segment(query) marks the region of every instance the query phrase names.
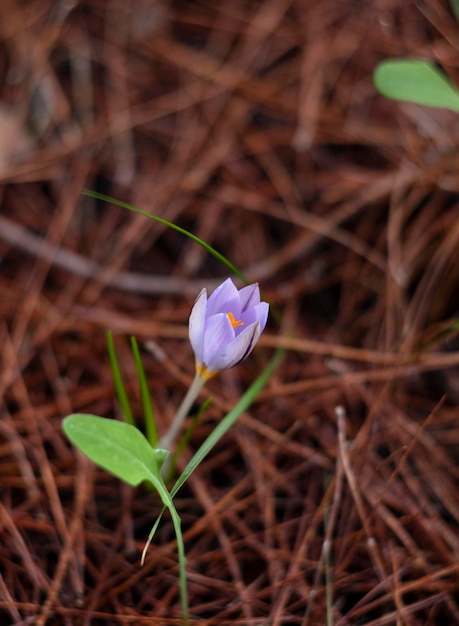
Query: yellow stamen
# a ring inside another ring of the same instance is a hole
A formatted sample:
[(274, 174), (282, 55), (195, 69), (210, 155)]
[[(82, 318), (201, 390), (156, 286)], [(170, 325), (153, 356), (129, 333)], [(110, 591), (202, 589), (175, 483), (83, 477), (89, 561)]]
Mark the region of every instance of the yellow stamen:
[(230, 311), (228, 314), (227, 312), (228, 317), (233, 328), (240, 326), (242, 326), (244, 323), (240, 320), (236, 320), (234, 316)]

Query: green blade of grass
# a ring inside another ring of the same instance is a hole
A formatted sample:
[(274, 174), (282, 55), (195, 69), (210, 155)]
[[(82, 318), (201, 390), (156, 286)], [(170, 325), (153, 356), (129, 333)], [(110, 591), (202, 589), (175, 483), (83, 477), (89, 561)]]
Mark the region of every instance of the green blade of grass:
[(284, 354), (284, 350), (278, 350), (265, 369), (260, 376), (256, 379), (229, 413), (223, 419), (211, 433), (197, 451), (189, 462), (171, 490), (171, 496), (174, 497), (192, 473), (212, 449), (233, 425), (239, 417), (253, 402), (257, 396), (264, 387), (272, 374), (278, 366)]
[(192, 435), (203, 413), (211, 403), (211, 398), (208, 398), (201, 406), (196, 414), (192, 417), (191, 422), (180, 439), (175, 450), (172, 454), (172, 457), (169, 464), (169, 468), (164, 478), (167, 485), (174, 474), (177, 460), (180, 456)]
[(131, 347), (135, 363), (139, 384), (139, 388), (142, 405), (146, 431), (146, 435), (149, 442), (152, 447), (156, 447), (158, 440), (158, 435), (153, 404), (149, 390), (146, 376), (136, 338), (132, 336), (131, 339)]
[[(270, 377), (278, 366), (284, 354), (284, 350), (278, 349), (275, 354), (263, 372), (252, 384), (232, 410), (226, 415), (214, 431), (210, 434), (197, 451), (188, 464), (174, 485), (170, 493), (171, 497), (174, 497), (192, 473), (238, 418), (251, 404), (266, 384)], [(148, 536), (143, 552), (142, 561), (144, 560), (148, 547), (154, 536), (165, 509), (163, 509), (160, 513)]]
[(116, 393), (123, 417), (128, 424), (135, 426), (135, 420), (130, 405), (129, 400), (123, 380), (117, 357), (112, 334), (109, 330), (106, 334), (107, 347), (112, 374)]
[(137, 214), (145, 216), (149, 219), (165, 225), (174, 230), (183, 234), (202, 247), (210, 254), (222, 263), (232, 272), (247, 284), (249, 284), (248, 280), (241, 271), (224, 256), (204, 241), (196, 236), (192, 233), (160, 217), (142, 210), (134, 206), (111, 197), (85, 188), (82, 193), (86, 196), (119, 206)]
[(174, 457), (175, 459), (179, 458), (181, 454), (188, 442), (194, 431), (194, 430), (199, 422), (201, 417), (211, 403), (212, 399), (208, 397), (202, 404), (199, 408), (198, 412), (192, 418), (191, 422), (183, 435), (180, 440), (174, 453)]

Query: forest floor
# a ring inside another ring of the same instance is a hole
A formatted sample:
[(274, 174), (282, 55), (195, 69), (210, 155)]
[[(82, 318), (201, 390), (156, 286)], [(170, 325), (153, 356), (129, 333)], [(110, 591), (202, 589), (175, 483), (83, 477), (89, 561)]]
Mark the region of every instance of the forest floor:
[(185, 451), (181, 466), (266, 366), (278, 346), (286, 349), (283, 360), (255, 402), (194, 473), (175, 499), (182, 521), (186, 550), (191, 624), (266, 626), (427, 626), (459, 624), (459, 176), (459, 117), (454, 113), (391, 101), (376, 93), (371, 76), (380, 60), (396, 57), (433, 59), (459, 85), (459, 27), (446, 2), (259, 0), (212, 1), (120, 0), (3, 0), (0, 9), (0, 453), (0, 624), (41, 626), (181, 624), (177, 550), (171, 519), (165, 514), (142, 568), (139, 555), (162, 505), (158, 496), (142, 487), (131, 488), (89, 462), (63, 437), (62, 418), (75, 411), (120, 419), (106, 348), (106, 331), (111, 329), (137, 415), (141, 416), (136, 374), (129, 345), (131, 334), (138, 338), (161, 432), (165, 431), (194, 374), (194, 357), (188, 339), (188, 315), (201, 287), (212, 289), (229, 275), (227, 269), (193, 241), (140, 215), (81, 194), (85, 188), (101, 192), (173, 222), (208, 242), (257, 283), (272, 309), (267, 328), (249, 359), (209, 381), (199, 399), (213, 398)]

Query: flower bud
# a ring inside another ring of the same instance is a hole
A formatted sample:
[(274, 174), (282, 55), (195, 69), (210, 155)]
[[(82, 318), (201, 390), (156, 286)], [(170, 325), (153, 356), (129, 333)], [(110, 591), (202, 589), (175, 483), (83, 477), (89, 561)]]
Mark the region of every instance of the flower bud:
[(206, 289), (202, 290), (194, 303), (189, 320), (189, 335), (196, 359), (197, 372), (204, 378), (210, 378), (221, 370), (230, 368), (238, 364), (250, 354), (265, 327), (268, 315), (269, 305), (265, 302), (260, 302), (260, 296), (258, 284), (253, 284), (238, 290), (229, 277), (208, 298)]

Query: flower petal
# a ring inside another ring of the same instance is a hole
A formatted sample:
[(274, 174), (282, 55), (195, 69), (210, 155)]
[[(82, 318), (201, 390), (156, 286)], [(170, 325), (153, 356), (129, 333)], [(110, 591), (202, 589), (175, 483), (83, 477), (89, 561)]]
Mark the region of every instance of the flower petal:
[(239, 296), (238, 291), (230, 278), (228, 278), (212, 293), (208, 300), (207, 307), (207, 317), (209, 317), (219, 313), (225, 313), (232, 312), (237, 317), (240, 312)]
[(228, 369), (236, 365), (247, 357), (255, 345), (260, 335), (260, 326), (258, 322), (248, 327), (232, 341), (227, 344), (220, 352), (214, 354), (211, 369), (216, 370)]
[(189, 319), (189, 337), (196, 359), (201, 363), (203, 362), (204, 342), (206, 316), (207, 304), (207, 292), (204, 288), (197, 297), (191, 311)]
[(239, 295), (241, 307), (241, 313), (256, 305), (260, 303), (260, 295), (258, 283), (257, 283), (246, 286), (239, 290)]
[(229, 347), (233, 353), (235, 358), (228, 367), (233, 367), (245, 359), (253, 349), (261, 335), (260, 324), (257, 322), (249, 326), (235, 339)]
[(263, 331), (266, 325), (269, 309), (269, 304), (265, 302), (261, 302), (241, 314), (241, 320), (245, 326), (239, 327), (242, 331), (246, 327), (258, 321), (260, 325), (260, 333)]
[(258, 284), (249, 285), (238, 291), (232, 280), (228, 278), (207, 298), (206, 289), (202, 290), (195, 302), (190, 315), (189, 334), (197, 362), (197, 372), (207, 379), (219, 371), (236, 365), (247, 357), (257, 342), (267, 322), (269, 306), (266, 302), (260, 302), (260, 294)]
[(222, 355), (226, 354), (227, 348), (233, 341), (235, 336), (234, 330), (228, 317), (225, 313), (220, 313), (207, 319), (204, 334), (204, 345), (202, 362), (208, 370), (215, 371), (222, 369), (219, 365)]

